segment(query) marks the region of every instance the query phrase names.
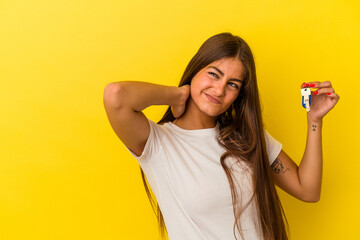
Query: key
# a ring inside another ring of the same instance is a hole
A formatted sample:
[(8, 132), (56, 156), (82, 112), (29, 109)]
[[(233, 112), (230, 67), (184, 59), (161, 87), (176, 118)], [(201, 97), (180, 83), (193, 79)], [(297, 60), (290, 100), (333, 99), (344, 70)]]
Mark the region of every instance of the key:
[(305, 109), (306, 107), (307, 112), (311, 111), (310, 110), (311, 100), (311, 92), (310, 88), (303, 88), (301, 89), (302, 101), (302, 105)]

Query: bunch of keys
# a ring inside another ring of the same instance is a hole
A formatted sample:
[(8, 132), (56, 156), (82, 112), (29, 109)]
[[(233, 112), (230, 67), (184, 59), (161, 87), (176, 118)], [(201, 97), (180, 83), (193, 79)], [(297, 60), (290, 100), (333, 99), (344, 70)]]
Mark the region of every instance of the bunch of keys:
[(303, 88), (301, 89), (302, 101), (302, 105), (305, 109), (306, 107), (307, 112), (311, 111), (310, 110), (311, 100), (311, 92), (310, 88)]

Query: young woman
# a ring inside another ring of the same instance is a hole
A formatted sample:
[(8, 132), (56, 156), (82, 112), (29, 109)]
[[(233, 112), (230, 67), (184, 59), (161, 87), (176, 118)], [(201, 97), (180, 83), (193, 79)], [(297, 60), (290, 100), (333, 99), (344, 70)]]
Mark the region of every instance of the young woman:
[[(208, 240), (253, 239), (278, 240), (287, 239), (288, 230), (283, 221), (287, 221), (275, 188), (275, 184), (291, 195), (305, 202), (317, 202), (320, 198), (322, 173), (322, 119), (335, 105), (339, 99), (330, 82), (315, 82), (303, 83), (301, 87), (310, 87), (318, 89), (311, 93), (311, 110), (307, 114), (308, 131), (305, 151), (299, 167), (282, 149), (282, 145), (265, 130), (263, 126), (254, 60), (251, 50), (243, 39), (230, 33), (220, 33), (206, 40), (189, 63), (183, 75), (178, 87), (133, 81), (126, 81), (109, 83), (104, 89), (104, 104), (109, 121), (114, 131), (139, 164), (146, 191), (154, 210), (155, 204), (146, 182), (148, 182), (157, 200), (157, 216), (162, 236), (165, 232), (165, 225), (170, 240)], [(147, 118), (141, 111), (152, 105), (170, 105), (158, 124)]]

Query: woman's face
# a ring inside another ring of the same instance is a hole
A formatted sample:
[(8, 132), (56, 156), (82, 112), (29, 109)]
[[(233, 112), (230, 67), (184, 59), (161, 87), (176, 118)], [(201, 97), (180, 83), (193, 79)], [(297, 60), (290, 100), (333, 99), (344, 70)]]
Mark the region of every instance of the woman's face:
[(211, 117), (216, 117), (226, 111), (231, 105), (237, 97), (240, 91), (245, 73), (244, 67), (241, 61), (236, 58), (224, 58), (213, 62), (198, 72), (193, 78), (191, 82), (190, 95), (194, 103), (200, 111)]

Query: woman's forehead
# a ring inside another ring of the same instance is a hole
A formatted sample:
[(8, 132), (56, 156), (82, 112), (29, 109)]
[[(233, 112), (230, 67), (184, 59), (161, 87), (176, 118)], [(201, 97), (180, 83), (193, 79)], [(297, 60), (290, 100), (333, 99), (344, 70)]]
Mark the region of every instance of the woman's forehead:
[(202, 69), (205, 70), (211, 68), (216, 70), (221, 73), (228, 72), (232, 75), (236, 75), (233, 77), (240, 77), (241, 80), (244, 76), (245, 78), (245, 69), (244, 65), (238, 58), (234, 57), (232, 58), (225, 58), (214, 61), (206, 66), (206, 67)]

